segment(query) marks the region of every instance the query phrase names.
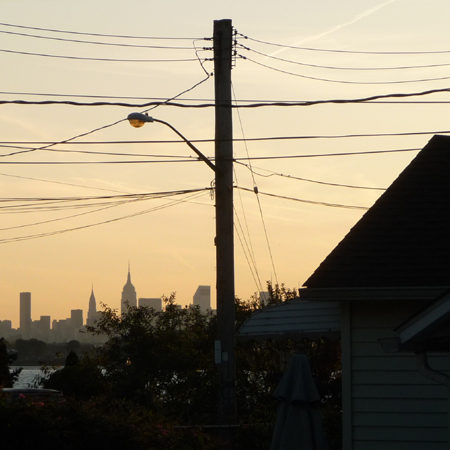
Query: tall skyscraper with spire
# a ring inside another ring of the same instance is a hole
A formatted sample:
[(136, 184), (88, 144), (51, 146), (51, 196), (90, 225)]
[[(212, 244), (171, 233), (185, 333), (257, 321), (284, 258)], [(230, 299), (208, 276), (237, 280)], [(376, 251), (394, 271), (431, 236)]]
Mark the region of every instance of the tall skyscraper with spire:
[(96, 301), (95, 296), (93, 290), (93, 286), (92, 289), (89, 301), (89, 305), (86, 323), (89, 327), (94, 325), (94, 321), (98, 319), (99, 318), (99, 314), (97, 313), (96, 306)]
[(127, 281), (123, 288), (122, 294), (121, 305), (121, 314), (125, 313), (127, 310), (127, 302), (129, 307), (137, 307), (137, 296), (135, 288), (131, 282), (130, 265), (128, 263), (128, 274)]

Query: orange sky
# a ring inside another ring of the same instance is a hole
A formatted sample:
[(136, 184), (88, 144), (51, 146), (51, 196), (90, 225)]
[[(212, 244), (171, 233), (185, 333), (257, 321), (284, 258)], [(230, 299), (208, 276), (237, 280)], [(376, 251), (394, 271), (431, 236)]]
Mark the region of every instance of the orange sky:
[[(123, 1), (2, 1), (0, 5), (1, 100), (27, 100), (120, 101), (137, 104), (149, 99), (168, 99), (206, 80), (176, 100), (189, 105), (213, 102), (214, 85), (212, 61), (211, 40), (214, 19), (231, 18), (238, 33), (237, 57), (232, 75), (236, 100), (269, 101), (352, 99), (384, 94), (420, 92), (448, 87), (447, 53), (428, 53), (450, 51), (450, 38), (445, 21), (448, 3), (442, 0), (430, 4), (417, 1), (307, 2), (243, 2), (169, 1), (159, 5), (137, 0), (130, 9)], [(32, 292), (32, 318), (50, 314), (54, 320), (69, 317), (71, 309), (87, 309), (92, 285), (98, 302), (117, 308), (130, 261), (132, 279), (139, 297), (158, 297), (176, 291), (179, 304), (189, 304), (198, 285), (211, 285), (215, 302), (214, 202), (205, 190), (198, 197), (180, 196), (131, 202), (110, 207), (109, 200), (81, 198), (125, 194), (145, 194), (210, 188), (214, 175), (204, 163), (184, 160), (196, 155), (167, 128), (157, 122), (135, 130), (125, 121), (78, 139), (52, 147), (53, 151), (40, 150), (8, 156), (12, 152), (42, 147), (45, 142), (60, 142), (122, 120), (136, 109), (114, 106), (30, 105), (0, 104), (0, 197), (2, 201), (0, 280), (0, 320), (9, 319), (18, 327), (19, 292)], [(341, 206), (370, 207), (382, 191), (373, 189), (387, 187), (413, 158), (417, 151), (343, 156), (305, 157), (315, 155), (423, 148), (434, 132), (449, 130), (446, 103), (372, 104), (324, 104), (312, 106), (245, 108), (234, 111), (235, 186), (259, 190), (259, 203), (254, 193), (235, 189), (235, 222), (236, 294), (243, 299), (264, 288), (267, 280), (298, 288), (365, 211)], [(190, 140), (207, 140), (195, 144), (206, 156), (213, 157), (214, 113), (212, 108), (197, 109), (160, 106), (149, 113), (172, 124)], [(436, 102), (448, 100), (446, 92), (408, 100)], [(59, 199), (71, 197), (81, 200), (50, 205), (29, 199)], [(177, 40), (133, 39), (124, 36), (187, 38)], [(259, 159), (273, 156), (290, 156), (285, 159)], [(101, 35), (58, 33), (54, 30)], [(278, 137), (298, 139), (253, 140)], [(429, 131), (431, 134), (397, 135)], [(126, 160), (140, 163), (111, 163)]]

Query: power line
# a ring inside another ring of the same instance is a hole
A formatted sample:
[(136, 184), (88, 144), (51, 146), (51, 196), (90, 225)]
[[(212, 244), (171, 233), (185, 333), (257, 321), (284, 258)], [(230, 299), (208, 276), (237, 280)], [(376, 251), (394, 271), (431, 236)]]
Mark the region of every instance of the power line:
[[(394, 153), (401, 152), (420, 151), (422, 148), (416, 148), (412, 149), (407, 149), (385, 150), (368, 151), (352, 152), (329, 153), (321, 154), (290, 155), (270, 156), (253, 157), (250, 159), (255, 160), (264, 160), (287, 159), (307, 158), (326, 157), (334, 157), (347, 156), (364, 155), (377, 154)], [(238, 162), (240, 160), (245, 160), (248, 158), (237, 158), (233, 161)], [(356, 136), (346, 136), (349, 137), (358, 137)]]
[(292, 45), (288, 45), (269, 42), (252, 38), (249, 37), (240, 33), (236, 33), (241, 37), (248, 40), (259, 43), (286, 49), (293, 49), (317, 52), (342, 53), (356, 54), (379, 55), (408, 55), (431, 54), (443, 54), (450, 53), (450, 50), (432, 51), (361, 51), (351, 50), (329, 49), (312, 48), (308, 47), (303, 47)]
[(42, 53), (27, 52), (21, 51), (16, 51), (5, 49), (0, 49), (0, 52), (13, 54), (17, 54), (29, 56), (35, 56), (53, 58), (61, 59), (78, 60), (94, 61), (105, 62), (121, 62), (144, 63), (162, 63), (171, 62), (169, 63), (178, 62), (189, 62), (198, 61), (198, 58), (171, 59), (123, 59), (113, 58), (83, 57), (62, 55), (58, 55)]
[(153, 212), (182, 203), (188, 202), (191, 198), (195, 198), (205, 194), (203, 193), (201, 194), (197, 194), (187, 199), (175, 200), (164, 205), (162, 205), (138, 212), (124, 216), (103, 221), (91, 224), (56, 231), (37, 234), (17, 237), (10, 238), (0, 239), (0, 244), (4, 244), (14, 242), (39, 238), (46, 237), (89, 228), (96, 226), (102, 225), (115, 222), (126, 219), (135, 217), (152, 212)]
[(193, 193), (203, 191), (211, 191), (211, 187), (206, 188), (188, 189), (181, 190), (146, 193), (121, 194), (97, 196), (57, 197), (31, 197), (27, 198), (23, 197), (18, 197), (14, 198), (10, 197), (0, 197), (0, 203), (21, 201), (24, 202), (50, 202), (48, 201), (66, 202), (96, 200), (135, 199), (159, 198), (176, 195)]
[[(266, 242), (272, 266), (277, 284), (278, 284), (277, 272), (276, 271), (273, 256), (265, 222), (264, 213), (263, 215), (262, 207), (258, 193), (255, 180), (253, 174), (252, 174), (254, 190), (260, 214), (262, 224), (265, 235)], [(244, 140), (244, 144), (250, 166), (251, 166), (251, 161), (249, 158), (249, 153), (242, 122), (240, 113), (238, 108), (237, 112), (242, 134)], [(232, 83), (232, 90), (234, 98), (236, 97), (234, 89), (234, 85)], [(246, 210), (243, 207), (244, 215)], [(250, 238), (250, 232), (249, 235)]]
[(106, 165), (115, 164), (149, 164), (172, 163), (198, 162), (202, 160), (196, 159), (188, 160), (184, 159), (182, 160), (140, 160), (135, 160), (105, 161), (0, 161), (0, 165), (97, 165), (108, 164)]
[(106, 37), (112, 38), (133, 39), (156, 40), (211, 40), (211, 38), (191, 37), (154, 37), (148, 36), (126, 35), (107, 34), (95, 33), (81, 32), (64, 30), (60, 30), (47, 28), (26, 26), (22, 25), (4, 23), (0, 23), (1, 26), (42, 31), (58, 33), (89, 36)]
[(266, 169), (258, 168), (258, 170), (265, 170), (271, 174), (265, 175), (258, 173), (254, 170), (252, 166), (242, 163), (236, 162), (246, 167), (250, 170), (252, 174), (267, 178), (269, 177), (276, 176), (287, 178), (300, 181), (329, 186), (336, 187), (340, 187), (356, 189), (385, 191), (386, 188), (373, 187), (363, 186), (359, 186), (344, 184), (327, 182), (298, 177), (290, 175), (280, 173), (276, 172)]
[[(349, 156), (392, 153), (418, 151), (421, 149), (419, 148), (412, 148), (410, 149), (375, 150), (364, 151), (314, 154), (312, 154), (265, 156), (255, 156), (250, 158), (252, 160), (291, 159), (302, 158), (329, 157)], [(30, 161), (25, 163), (30, 164), (96, 164), (145, 163), (167, 163), (198, 162), (201, 160), (192, 156), (177, 160), (167, 160), (151, 161), (147, 160), (141, 161), (109, 161), (85, 162), (81, 161), (75, 162), (54, 162), (50, 161), (46, 162), (40, 162)], [(310, 137), (313, 138), (368, 137), (371, 137), (366, 135), (356, 135), (352, 136), (322, 136)], [(248, 161), (249, 157), (238, 157), (233, 159), (236, 163), (244, 164), (239, 161)], [(0, 164), (23, 164), (26, 162), (4, 162), (0, 161)], [(444, 134), (441, 132), (439, 133), (424, 133), (427, 134)], [(214, 161), (214, 158), (210, 157), (209, 160)], [(240, 141), (240, 139), (235, 139), (235, 141)], [(384, 135), (376, 135), (379, 137)]]
[[(75, 136), (65, 140), (51, 143), (42, 147), (31, 149), (14, 152), (6, 155), (1, 155), (2, 157), (15, 155), (20, 154), (33, 152), (39, 150), (45, 150), (51, 147), (55, 146), (59, 144), (65, 144), (80, 138), (119, 124), (128, 119), (120, 119), (120, 120), (103, 126), (81, 134)], [(149, 110), (154, 109), (179, 97), (186, 93), (191, 91), (209, 79), (211, 75), (207, 74), (205, 78), (186, 89), (180, 92), (174, 96), (166, 100), (166, 102), (159, 103), (158, 105), (154, 105), (143, 112), (151, 111)]]
[[(64, 94), (50, 93), (11, 92), (5, 91), (0, 91), (0, 95), (40, 96), (45, 97), (59, 97), (82, 98), (115, 99), (138, 100), (144, 100), (163, 103), (167, 98), (149, 97), (123, 96), (103, 95)], [(259, 103), (263, 106), (293, 106), (304, 105), (307, 101), (298, 101), (290, 100), (286, 101), (280, 100), (233, 99), (235, 104), (234, 108), (242, 108), (242, 103), (250, 103), (252, 107), (256, 107)], [(366, 104), (440, 104), (449, 104), (450, 101), (404, 101), (367, 101)], [(193, 107), (214, 107), (213, 99), (183, 98), (183, 102), (203, 102), (201, 105), (193, 105)], [(185, 104), (167, 103), (168, 106), (187, 107)], [(345, 100), (346, 103), (354, 102), (351, 100)], [(444, 92), (447, 90), (438, 90), (438, 92)], [(141, 105), (131, 105), (138, 108)], [(410, 96), (415, 95), (422, 95), (420, 94), (410, 94)], [(329, 102), (335, 102), (335, 100), (329, 100)], [(210, 102), (209, 104), (205, 104), (204, 102)]]
[[(17, 92), (0, 91), (0, 95), (17, 95), (32, 96), (55, 97), (63, 97), (86, 98), (93, 98), (116, 99), (126, 99), (154, 101), (165, 102), (167, 101), (167, 98), (155, 97), (144, 97), (130, 96), (96, 95), (70, 94), (46, 93)], [(191, 99), (185, 98), (182, 100), (186, 102), (193, 101), (197, 102), (202, 101), (208, 101), (212, 102), (215, 100), (207, 99), (201, 99), (195, 98)], [(241, 100), (240, 101), (249, 102), (252, 100)]]
[[(285, 196), (278, 195), (259, 191), (259, 194), (268, 196), (281, 199), (290, 200), (303, 203), (317, 205), (337, 208), (352, 209), (368, 210), (370, 208), (368, 207), (351, 205), (347, 205), (334, 203), (314, 201)], [(254, 193), (254, 190), (238, 186), (234, 186), (238, 189), (249, 192)]]
[[(113, 152), (102, 151), (80, 150), (67, 149), (55, 148), (50, 148), (45, 150), (47, 151), (57, 153), (87, 154), (91, 155), (122, 156), (133, 157), (160, 158), (165, 158), (169, 160), (163, 162), (175, 162), (172, 160), (176, 158), (178, 159), (196, 161), (199, 159), (191, 155), (171, 155), (151, 154), (135, 153)], [(26, 150), (33, 150), (35, 147), (12, 145), (6, 145), (0, 143), (0, 147), (5, 148), (12, 148)], [(0, 157), (2, 156), (0, 153)]]
[(255, 53), (261, 56), (279, 61), (302, 66), (315, 68), (335, 70), (352, 71), (379, 71), (400, 70), (415, 69), (430, 68), (443, 67), (450, 66), (450, 63), (434, 64), (419, 65), (409, 66), (400, 66), (378, 67), (347, 67), (331, 66), (315, 64), (311, 64), (287, 59), (278, 57), (257, 51), (248, 47), (240, 45), (240, 47), (247, 51)]
[(86, 44), (108, 46), (128, 47), (135, 48), (157, 49), (172, 50), (191, 50), (192, 52), (193, 47), (169, 46), (143, 45), (135, 44), (131, 44), (115, 43), (92, 41), (80, 40), (63, 38), (44, 36), (36, 35), (0, 30), (0, 33), (11, 35), (15, 35), (19, 36), (37, 38), (37, 39), (52, 40), (67, 42)]
[(95, 213), (108, 209), (119, 206), (121, 204), (114, 204), (112, 205), (108, 205), (97, 209), (92, 211), (88, 211), (59, 218), (51, 219), (43, 221), (26, 224), (8, 227), (0, 228), (0, 231), (7, 231), (15, 229), (27, 228), (28, 227), (42, 225), (55, 222), (69, 219)]
[(254, 60), (242, 55), (238, 55), (243, 59), (270, 70), (293, 76), (311, 80), (318, 81), (333, 83), (345, 84), (368, 85), (375, 85), (398, 84), (415, 83), (422, 82), (439, 81), (446, 80), (450, 79), (450, 77), (445, 77), (427, 78), (412, 80), (386, 81), (360, 81), (338, 80), (316, 77), (299, 74), (291, 72), (270, 66)]
[[(255, 108), (264, 107), (311, 106), (325, 104), (357, 104), (355, 103), (374, 104), (381, 103), (381, 100), (392, 98), (406, 98), (431, 95), (441, 93), (446, 93), (450, 92), (450, 88), (442, 88), (438, 89), (432, 89), (409, 93), (395, 93), (375, 95), (361, 98), (351, 99), (331, 99), (307, 101), (287, 101), (275, 102), (273, 101), (253, 103), (244, 105), (231, 105), (231, 108)], [(210, 108), (215, 107), (215, 103), (207, 103), (192, 105), (188, 105), (181, 103), (172, 102), (172, 100), (180, 96), (182, 94), (165, 101), (153, 101), (137, 104), (121, 102), (86, 102), (64, 101), (50, 100), (38, 102), (21, 100), (0, 100), (0, 104), (44, 105), (61, 104), (65, 104), (75, 106), (115, 106), (139, 108), (164, 106), (168, 106), (184, 108)], [(209, 73), (207, 78), (197, 84), (200, 84), (209, 78)]]
[(24, 179), (49, 183), (68, 186), (85, 188), (89, 189), (106, 191), (110, 192), (123, 193), (123, 191), (119, 191), (111, 189), (107, 189), (98, 187), (88, 186), (79, 184), (63, 182), (51, 180), (47, 180), (38, 178), (22, 176), (2, 173), (0, 173), (0, 176), (11, 177), (13, 178)]

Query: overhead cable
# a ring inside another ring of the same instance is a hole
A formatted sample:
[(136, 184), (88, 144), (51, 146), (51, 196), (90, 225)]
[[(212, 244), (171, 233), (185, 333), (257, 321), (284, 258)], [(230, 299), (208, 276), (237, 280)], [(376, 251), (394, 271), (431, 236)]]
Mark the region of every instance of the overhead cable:
[[(17, 155), (18, 154), (28, 153), (41, 150), (45, 150), (51, 147), (53, 147), (59, 144), (65, 144), (76, 140), (82, 137), (92, 134), (96, 132), (116, 125), (128, 119), (124, 118), (117, 121), (94, 129), (87, 132), (85, 132), (62, 141), (50, 143), (42, 147), (37, 148), (18, 151), (10, 153), (6, 155), (0, 155), (1, 157)], [(191, 91), (209, 79), (210, 75), (206, 73), (206, 77), (201, 80), (188, 88), (180, 92), (174, 96), (168, 99), (164, 102), (158, 103), (158, 105), (154, 105), (150, 108), (143, 111), (147, 112), (175, 99), (181, 96), (186, 93)]]
[[(166, 98), (150, 97), (125, 96), (103, 95), (64, 94), (52, 93), (10, 92), (12, 91), (0, 91), (0, 95), (32, 96), (51, 97), (89, 98), (106, 99), (148, 100), (149, 101), (162, 102), (167, 101)], [(245, 99), (234, 99), (235, 104), (234, 108), (243, 108), (238, 104), (250, 103), (253, 108), (258, 104), (262, 104), (262, 106), (298, 106), (297, 104), (304, 104), (306, 101), (297, 101), (293, 100), (285, 101), (281, 100)], [(439, 100), (433, 101), (416, 101), (412, 100), (403, 102), (404, 101), (386, 101), (376, 100), (378, 101), (366, 102), (366, 104), (397, 104), (401, 105), (406, 104), (449, 104), (450, 101)], [(211, 107), (215, 106), (212, 99), (187, 98), (183, 98), (183, 102), (203, 102), (201, 105), (205, 104), (204, 102), (210, 102), (206, 105)], [(186, 105), (180, 105), (173, 103), (169, 103), (168, 106), (179, 106), (186, 107)], [(192, 107), (196, 107), (199, 105), (195, 105)]]
[[(285, 196), (268, 193), (263, 192), (259, 191), (259, 194), (277, 198), (282, 199), (290, 200), (303, 203), (317, 205), (337, 208), (352, 209), (368, 210), (369, 207), (350, 205), (341, 204), (325, 202), (314, 201)], [(254, 193), (254, 190), (238, 186), (235, 188), (245, 191), (249, 192)]]
[(446, 80), (450, 79), (450, 77), (445, 77), (427, 78), (411, 80), (385, 81), (361, 81), (339, 80), (330, 79), (310, 76), (295, 73), (284, 70), (267, 65), (242, 55), (240, 55), (242, 59), (249, 61), (264, 68), (285, 74), (306, 79), (317, 81), (327, 82), (332, 83), (347, 84), (366, 85), (377, 85), (396, 84), (417, 83), (422, 82), (439, 81)]
[(185, 199), (174, 200), (166, 204), (155, 207), (124, 216), (103, 221), (99, 222), (76, 227), (56, 231), (24, 236), (15, 237), (11, 238), (0, 239), (0, 244), (3, 244), (33, 239), (51, 236), (93, 227), (106, 224), (115, 222), (126, 219), (135, 217), (153, 212), (173, 206), (182, 203), (188, 202), (191, 198), (195, 198), (203, 194), (196, 194)]
[(407, 55), (430, 54), (445, 54), (450, 53), (450, 50), (424, 51), (363, 51), (351, 50), (331, 49), (327, 49), (304, 47), (294, 45), (290, 45), (275, 43), (270, 42), (256, 39), (249, 37), (240, 33), (236, 33), (241, 37), (245, 39), (263, 44), (281, 48), (302, 50), (316, 52), (343, 53), (357, 54), (380, 55)]
[(13, 54), (17, 54), (29, 56), (35, 56), (53, 58), (63, 59), (78, 60), (97, 61), (104, 62), (121, 62), (144, 63), (159, 63), (188, 62), (197, 61), (197, 58), (171, 59), (129, 59), (107, 58), (89, 57), (85, 57), (62, 55), (57, 55), (42, 53), (27, 52), (21, 51), (16, 51), (5, 49), (0, 49), (0, 52)]
[(262, 177), (268, 178), (273, 176), (277, 176), (305, 182), (335, 187), (339, 187), (356, 189), (369, 190), (374, 190), (385, 191), (386, 188), (373, 187), (365, 186), (360, 186), (344, 184), (327, 182), (298, 177), (292, 175), (279, 173), (266, 169), (258, 168), (258, 170), (263, 170), (270, 173), (266, 175), (256, 172), (253, 166), (245, 164), (246, 163), (236, 162), (246, 167), (250, 170), (252, 174)]
[(443, 67), (450, 66), (450, 63), (432, 64), (421, 65), (407, 66), (398, 66), (376, 67), (347, 67), (331, 66), (315, 64), (310, 64), (302, 62), (296, 61), (291, 60), (260, 52), (250, 48), (241, 45), (240, 47), (247, 51), (255, 53), (261, 56), (279, 61), (297, 65), (307, 67), (335, 70), (352, 71), (379, 71), (400, 70), (415, 69), (430, 68)]
[(165, 46), (147, 45), (131, 44), (115, 43), (105, 42), (91, 41), (71, 39), (54, 37), (35, 35), (24, 33), (20, 33), (8, 31), (0, 30), (0, 33), (4, 34), (15, 35), (26, 37), (30, 37), (39, 39), (60, 41), (67, 42), (86, 44), (108, 46), (128, 47), (135, 48), (159, 49), (170, 50), (192, 50), (192, 47), (180, 46)]
[(82, 32), (76, 31), (60, 30), (47, 28), (26, 26), (22, 25), (4, 23), (0, 23), (0, 26), (34, 30), (51, 32), (54, 33), (58, 33), (89, 36), (106, 37), (112, 38), (133, 39), (158, 40), (203, 40), (211, 40), (211, 38), (191, 37), (155, 37), (147, 36), (127, 35), (107, 34)]
[[(431, 95), (441, 93), (446, 93), (450, 92), (450, 88), (441, 88), (409, 93), (397, 93), (383, 94), (353, 99), (331, 99), (307, 101), (262, 102), (243, 105), (231, 105), (230, 108), (255, 108), (264, 107), (311, 106), (325, 104), (344, 104), (367, 103), (371, 102), (376, 104), (378, 100), (393, 98), (406, 98)], [(208, 103), (192, 105), (188, 105), (174, 102), (170, 100), (164, 101), (154, 101), (136, 104), (121, 102), (81, 102), (57, 100), (36, 101), (14, 100), (0, 100), (0, 104), (42, 105), (63, 104), (74, 106), (117, 106), (137, 108), (143, 108), (153, 106), (168, 106), (184, 108), (212, 108), (216, 106), (215, 103)], [(204, 80), (201, 81), (204, 82), (209, 76)]]

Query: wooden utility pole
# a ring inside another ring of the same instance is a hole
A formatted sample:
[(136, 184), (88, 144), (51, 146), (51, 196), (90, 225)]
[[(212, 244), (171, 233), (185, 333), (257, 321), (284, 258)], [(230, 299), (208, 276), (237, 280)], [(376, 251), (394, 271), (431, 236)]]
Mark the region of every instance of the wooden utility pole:
[(232, 55), (233, 40), (231, 19), (214, 21), (213, 37), (214, 47), (215, 107), (215, 168), (216, 172), (215, 183), (216, 207), (216, 271), (217, 326), (216, 349), (215, 358), (218, 370), (219, 395), (218, 400), (218, 420), (220, 425), (230, 425), (235, 423), (236, 409), (236, 376), (235, 353), (235, 298), (234, 275), (233, 172), (233, 149), (231, 79)]

